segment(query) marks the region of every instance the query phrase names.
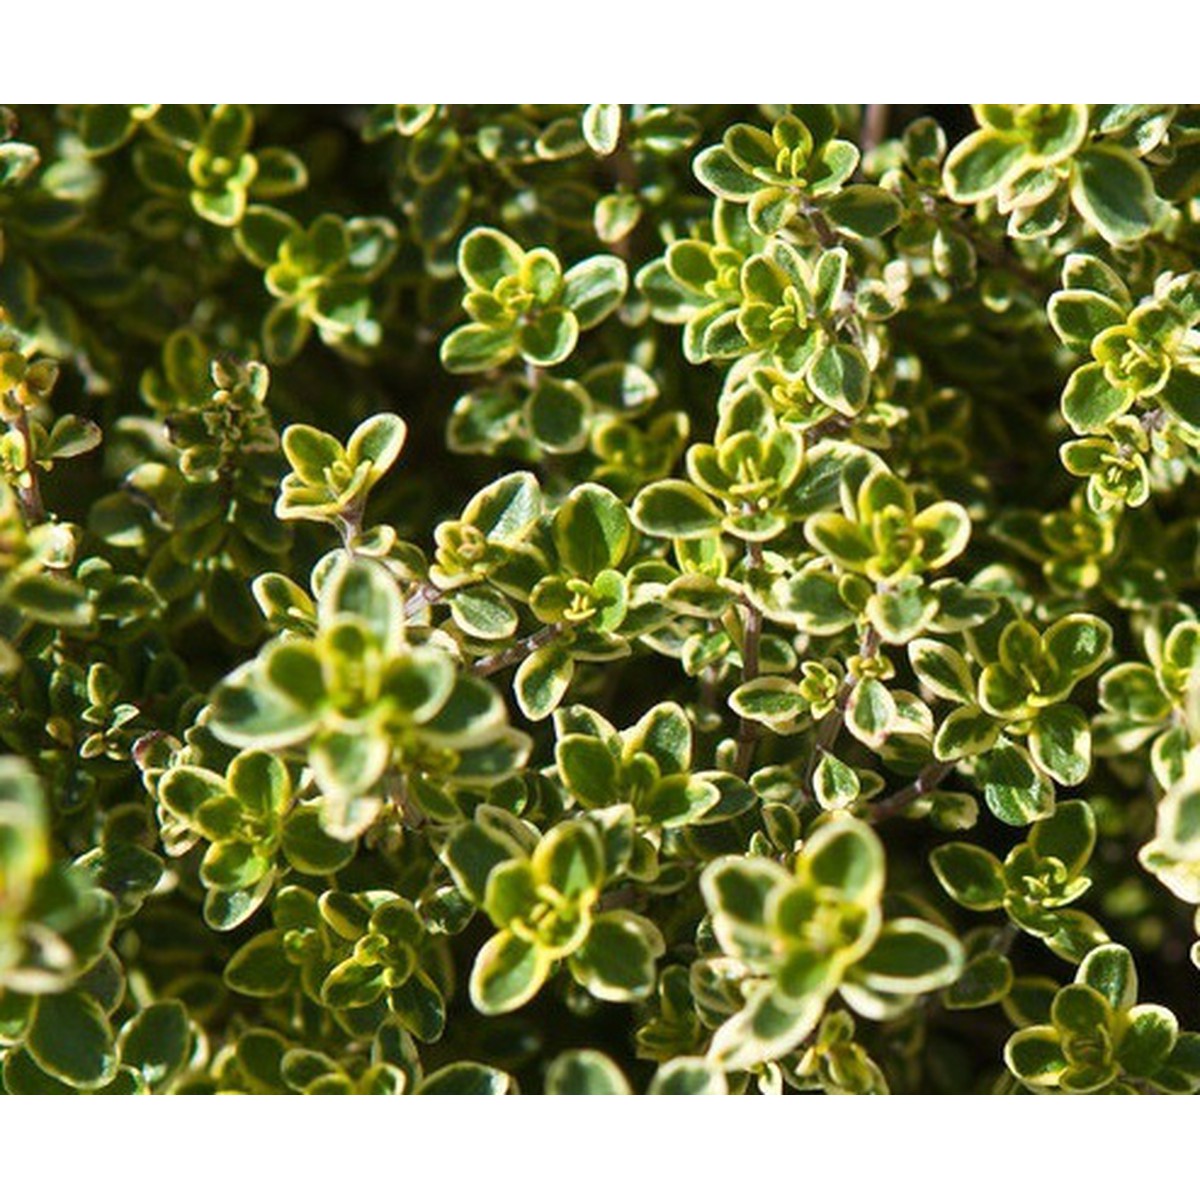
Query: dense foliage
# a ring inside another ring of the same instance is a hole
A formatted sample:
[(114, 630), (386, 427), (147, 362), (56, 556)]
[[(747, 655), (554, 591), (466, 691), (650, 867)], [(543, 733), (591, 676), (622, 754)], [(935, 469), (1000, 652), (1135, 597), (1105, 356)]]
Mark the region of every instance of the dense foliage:
[(881, 106), (296, 107), (104, 105), (0, 111), (0, 1054), (6, 1093), (886, 1092), (1196, 1092), (1200, 1081), (1200, 739), (1200, 106), (990, 105), (931, 111)]

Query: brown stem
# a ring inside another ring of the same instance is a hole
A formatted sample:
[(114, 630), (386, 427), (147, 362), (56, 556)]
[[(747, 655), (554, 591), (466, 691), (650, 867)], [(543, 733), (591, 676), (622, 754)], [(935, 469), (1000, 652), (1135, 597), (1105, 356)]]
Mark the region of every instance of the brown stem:
[[(809, 788), (813, 773), (817, 766), (822, 753), (831, 751), (843, 726), (845, 710), (858, 678), (849, 670), (836, 696), (833, 708), (822, 719), (817, 728), (816, 734), (805, 771), (805, 789)], [(873, 658), (880, 644), (879, 633), (869, 624), (864, 631), (860, 641), (859, 656), (865, 659)]]
[(874, 804), (869, 808), (868, 819), (873, 823), (878, 823), (903, 812), (906, 808), (923, 795), (935, 789), (953, 769), (953, 763), (932, 763), (922, 770), (913, 782), (893, 794)]
[(471, 667), (472, 673), (479, 677), (486, 677), (499, 672), (510, 666), (520, 662), (540, 648), (554, 641), (561, 633), (561, 627), (557, 625), (548, 625), (515, 643), (503, 651), (478, 659)]
[(411, 619), (443, 597), (443, 591), (428, 581), (422, 581), (416, 588), (412, 594), (408, 596), (405, 602), (404, 613), (406, 619)]
[[(808, 202), (803, 205), (803, 214), (808, 220), (822, 247), (829, 248), (839, 245), (839, 239), (823, 213), (815, 204)], [(849, 285), (850, 276), (848, 275), (847, 280)]]
[(16, 488), (17, 499), (28, 527), (32, 528), (43, 523), (46, 518), (46, 512), (37, 475), (37, 467), (33, 457), (33, 448), (27, 413), (23, 408), (19, 408), (17, 417), (10, 421), (11, 428), (21, 436), (25, 447), (26, 469), (29, 479), (29, 484), (18, 484)]
[[(760, 643), (762, 632), (762, 614), (754, 603), (747, 597), (744, 602), (744, 621), (742, 647), (742, 682), (747, 683), (758, 677), (760, 666)], [(735, 773), (743, 778), (747, 777), (752, 763), (755, 745), (762, 734), (764, 728), (757, 722), (744, 716), (739, 719), (735, 765)], [(749, 542), (747, 546), (747, 562), (750, 569), (760, 568), (764, 560), (761, 544)]]
[(877, 147), (886, 137), (889, 118), (889, 104), (870, 104), (865, 107), (860, 140), (863, 158)]

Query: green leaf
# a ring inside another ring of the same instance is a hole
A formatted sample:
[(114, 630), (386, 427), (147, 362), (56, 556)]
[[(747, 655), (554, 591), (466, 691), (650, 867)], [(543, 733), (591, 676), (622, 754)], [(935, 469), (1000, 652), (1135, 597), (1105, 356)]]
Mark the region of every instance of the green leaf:
[(985, 802), (998, 819), (1012, 826), (1025, 826), (1054, 812), (1054, 787), (1038, 772), (1026, 751), (1010, 743), (1003, 743), (980, 757), (978, 761), (978, 778), (983, 785)]
[(1026, 152), (1022, 141), (985, 129), (973, 133), (953, 148), (946, 160), (943, 175), (947, 192), (952, 199), (960, 203), (972, 203), (993, 194), (1020, 170)]
[(337, 799), (361, 797), (374, 786), (388, 765), (390, 747), (384, 738), (372, 733), (353, 733), (331, 730), (315, 737), (307, 755), (321, 791)]
[(974, 703), (975, 696), (975, 685), (969, 666), (961, 654), (951, 646), (928, 639), (915, 639), (908, 646), (908, 655), (914, 671), (920, 680), (935, 696), (969, 705)]
[(503, 595), (494, 589), (483, 586), (459, 589), (452, 594), (449, 600), (450, 610), (455, 621), (461, 630), (469, 636), (486, 640), (503, 640), (516, 634), (519, 619), (517, 612)]
[(1001, 862), (987, 850), (969, 843), (957, 842), (937, 847), (930, 855), (930, 864), (941, 885), (958, 904), (974, 911), (989, 911), (1002, 907), (1007, 891)]
[(558, 769), (569, 791), (585, 808), (598, 808), (615, 803), (620, 799), (618, 762), (604, 742), (599, 738), (582, 735), (569, 735), (559, 740), (555, 752)]
[(5, 588), (5, 602), (16, 607), (29, 619), (50, 625), (77, 628), (90, 625), (94, 619), (94, 609), (83, 589), (73, 580), (45, 574), (30, 574), (17, 579)]
[(111, 1027), (100, 1005), (90, 996), (78, 991), (40, 997), (36, 1014), (25, 1041), (25, 1047), (39, 1067), (56, 1079), (75, 1087), (98, 1088), (108, 1083), (117, 1073), (119, 1061)]
[(1151, 231), (1156, 220), (1157, 203), (1153, 181), (1146, 167), (1127, 150), (1110, 142), (1092, 142), (1075, 156), (1071, 187), (1071, 201), (1087, 222), (1110, 244), (1122, 244), (1139, 240)]
[(273, 749), (289, 746), (306, 738), (316, 727), (317, 721), (312, 713), (295, 704), (279, 691), (261, 685), (255, 677), (255, 664), (247, 664), (230, 675), (212, 694), (209, 725), (222, 740), (234, 746)]
[(493, 936), (479, 951), (470, 976), (469, 991), (472, 1002), (480, 1013), (492, 1015), (513, 1011), (528, 1002), (540, 989), (548, 975), (550, 962), (535, 945), (503, 931)]
[(604, 569), (618, 567), (626, 556), (633, 537), (632, 525), (624, 503), (608, 489), (596, 484), (583, 484), (573, 489), (561, 506), (555, 518), (553, 532), (555, 545), (564, 566), (572, 573), (587, 580), (593, 580)]
[(874, 747), (881, 745), (886, 739), (898, 716), (895, 700), (884, 684), (876, 679), (869, 678), (858, 683), (851, 693), (845, 711), (845, 721), (847, 729), (864, 744)]
[[(765, 859), (731, 857), (719, 858), (707, 867), (701, 877), (701, 889), (710, 912), (749, 930), (765, 930), (767, 923), (766, 911), (769, 898), (776, 889), (787, 887), (792, 879), (778, 864)], [(720, 920), (716, 929), (720, 937)]]
[(472, 229), (460, 243), (457, 257), (460, 274), (472, 288), (482, 291), (491, 291), (504, 277), (517, 275), (524, 257), (524, 252), (514, 240), (498, 230), (490, 227)]
[(624, 260), (612, 255), (596, 255), (581, 262), (568, 271), (563, 280), (562, 304), (573, 312), (582, 331), (593, 328), (619, 307), (628, 289), (628, 273)]
[(713, 536), (720, 532), (722, 513), (710, 498), (689, 482), (677, 480), (661, 480), (643, 489), (635, 499), (632, 508), (632, 520), (639, 530), (654, 536), (670, 538), (693, 539)]
[(14, 188), (25, 182), (33, 173), (40, 163), (41, 157), (37, 149), (31, 145), (18, 142), (8, 142), (0, 145), (0, 188)]
[(792, 680), (777, 676), (760, 676), (736, 688), (728, 698), (729, 707), (738, 716), (767, 723), (774, 728), (783, 728), (791, 725), (808, 711), (808, 704), (797, 686)]
[(568, 649), (562, 645), (551, 644), (538, 649), (521, 663), (514, 678), (514, 693), (522, 713), (529, 719), (535, 721), (544, 719), (557, 707), (569, 687), (574, 674), (574, 661)]
[(810, 837), (804, 849), (803, 858), (809, 876), (816, 885), (838, 890), (846, 901), (869, 904), (877, 900), (882, 891), (885, 869), (884, 851), (878, 837), (865, 823), (856, 819), (840, 819), (823, 825)]
[(620, 104), (591, 104), (586, 107), (582, 119), (582, 127), (583, 135), (589, 146), (596, 154), (602, 157), (612, 154), (616, 149), (620, 139), (622, 115)]
[(508, 1074), (498, 1069), (482, 1064), (466, 1061), (461, 1061), (443, 1067), (427, 1076), (416, 1091), (421, 1095), (504, 1095), (514, 1090), (514, 1082)]
[(1091, 733), (1087, 720), (1082, 711), (1071, 705), (1059, 704), (1040, 710), (1029, 731), (1029, 748), (1039, 768), (1058, 782), (1068, 786), (1076, 785), (1085, 779), (1090, 768), (1091, 752)]
[(1084, 801), (1073, 800), (1058, 804), (1053, 814), (1033, 826), (1029, 839), (1030, 844), (1039, 857), (1055, 857), (1063, 864), (1069, 875), (1076, 875), (1088, 862), (1095, 846), (1097, 834), (1096, 820), (1089, 804)]
[(942, 1000), (948, 1010), (964, 1010), (985, 1007), (1000, 1001), (1008, 994), (1013, 982), (1013, 969), (1007, 958), (1001, 953), (992, 951), (982, 954), (969, 960), (958, 980), (945, 991)]
[(455, 374), (480, 373), (502, 365), (518, 353), (518, 344), (514, 330), (507, 327), (494, 327), (473, 323), (458, 327), (449, 334), (441, 344), (440, 359), (446, 370)]
[(702, 185), (719, 197), (728, 200), (748, 202), (763, 185), (755, 178), (743, 170), (723, 146), (713, 146), (701, 152), (693, 162), (693, 171)]
[(604, 857), (601, 839), (593, 823), (581, 818), (555, 825), (540, 841), (532, 857), (532, 866), (539, 882), (546, 882), (564, 897), (576, 898), (588, 892), (597, 892), (603, 881)]
[(1031, 1085), (1053, 1087), (1067, 1066), (1067, 1060), (1057, 1033), (1051, 1025), (1036, 1025), (1019, 1031), (1010, 1037), (1004, 1048), (1004, 1058), (1009, 1070), (1021, 1080)]
[(1051, 1006), (1051, 1014), (1054, 1025), (1062, 1032), (1072, 1037), (1091, 1040), (1099, 1033), (1108, 1033), (1112, 1018), (1112, 1008), (1104, 996), (1089, 986), (1075, 982), (1060, 989)]
[(1069, 289), (1053, 294), (1046, 309), (1052, 326), (1066, 347), (1078, 353), (1089, 353), (1092, 340), (1106, 329), (1124, 321), (1125, 313), (1121, 306), (1107, 296), (1094, 291)]
[(665, 828), (675, 828), (697, 822), (718, 804), (722, 794), (714, 784), (698, 776), (676, 775), (664, 779), (637, 803), (638, 816), (651, 825), (659, 825)]
[(574, 382), (543, 378), (528, 403), (527, 411), (531, 433), (542, 446), (554, 454), (573, 453), (583, 449), (587, 442), (592, 406), (586, 391)]
[(860, 791), (860, 781), (855, 771), (826, 750), (822, 755), (813, 776), (813, 784), (815, 795), (822, 808), (829, 810), (847, 808), (858, 798)]
[(120, 147), (132, 134), (135, 128), (135, 121), (129, 105), (119, 104), (92, 104), (84, 106), (81, 113), (79, 131), (81, 140), (87, 153), (94, 155), (108, 154)]
[(621, 1071), (612, 1060), (602, 1053), (592, 1050), (577, 1050), (563, 1053), (556, 1057), (546, 1070), (545, 1095), (629, 1095), (630, 1088)]
[(798, 1045), (817, 1026), (824, 1008), (824, 996), (819, 993), (807, 996), (797, 1004), (781, 1005), (769, 985), (761, 984), (751, 990), (745, 1007), (721, 1026), (714, 1035), (709, 1053), (709, 1060), (726, 1071), (748, 1070), (760, 1063), (783, 1057)]
[(1130, 1008), (1136, 1001), (1138, 990), (1138, 979), (1132, 955), (1125, 947), (1110, 943), (1094, 948), (1082, 961), (1076, 975), (1077, 982), (1086, 985), (1102, 995), (1113, 1009), (1118, 1011)]
[(861, 351), (851, 345), (839, 342), (829, 342), (819, 351), (808, 370), (806, 378), (817, 397), (834, 410), (851, 417), (867, 403), (870, 389), (870, 370)]
[(853, 978), (876, 990), (891, 994), (917, 994), (952, 984), (961, 973), (964, 957), (961, 945), (950, 933), (928, 922), (914, 918), (899, 918), (885, 924), (872, 947), (853, 969)]
[(541, 515), (543, 504), (541, 490), (536, 476), (525, 470), (503, 476), (476, 493), (463, 510), (463, 521), (476, 527), (487, 539), (503, 544), (512, 544), (520, 541)]
[(149, 1086), (154, 1087), (166, 1082), (185, 1065), (191, 1046), (191, 1032), (185, 1006), (177, 1000), (155, 1002), (143, 1009), (123, 1027), (118, 1044), (121, 1062), (137, 1070)]
[(823, 204), (823, 212), (835, 226), (841, 230), (862, 238), (879, 238), (899, 224), (903, 210), (900, 201), (890, 192), (879, 187), (856, 184), (843, 189)]
[(1149, 1077), (1166, 1061), (1174, 1046), (1179, 1033), (1178, 1021), (1171, 1011), (1160, 1005), (1143, 1004), (1133, 1007), (1128, 1014), (1128, 1024), (1116, 1048), (1116, 1057), (1126, 1074), (1143, 1077)]
[(103, 435), (100, 427), (93, 422), (68, 413), (56, 420), (48, 436), (42, 455), (57, 460), (73, 458), (88, 452), (100, 444)]
[(724, 1072), (708, 1063), (705, 1059), (693, 1057), (680, 1057), (666, 1062), (657, 1070), (648, 1090), (649, 1095), (728, 1095), (728, 1087)]
[(254, 997), (265, 997), (284, 994), (290, 987), (294, 977), (294, 969), (284, 950), (282, 938), (278, 931), (272, 930), (255, 936), (238, 948), (225, 966), (223, 977), (227, 986), (236, 992)]
[(392, 988), (388, 994), (388, 1005), (398, 1021), (419, 1040), (429, 1043), (439, 1040), (445, 1029), (446, 1018), (445, 1003), (440, 992), (428, 975), (418, 969), (402, 984)]
[(341, 1009), (369, 1007), (381, 998), (387, 989), (383, 968), (378, 964), (361, 962), (353, 957), (336, 965), (326, 977), (321, 987), (321, 1003), (329, 1007)]
[(1181, 366), (1176, 366), (1171, 372), (1165, 385), (1157, 396), (1158, 402), (1179, 420), (1195, 429), (1200, 429), (1200, 374)]
[(1076, 369), (1069, 378), (1062, 399), (1062, 412), (1069, 425), (1077, 434), (1101, 430), (1108, 422), (1128, 409), (1134, 400), (1134, 393), (1114, 387), (1107, 379), (1102, 366), (1097, 363), (1090, 363)]
[(383, 566), (362, 557), (347, 557), (326, 579), (320, 595), (319, 617), (324, 623), (334, 616), (352, 616), (360, 619), (380, 646), (394, 652), (400, 648), (403, 639), (404, 607), (396, 581)]
[(281, 211), (265, 205), (251, 205), (245, 211), (242, 221), (234, 232), (234, 240), (239, 249), (251, 263), (261, 270), (267, 270), (279, 257), (280, 249), (287, 238), (298, 231), (299, 227), (295, 220)]
[(269, 310), (263, 325), (263, 337), (264, 347), (268, 360), (273, 363), (283, 363), (291, 361), (304, 349), (312, 330), (312, 323), (296, 304), (281, 300)]
[(819, 567), (811, 567), (801, 571), (772, 592), (770, 607), (779, 611), (781, 620), (790, 620), (800, 631), (817, 636), (825, 636), (842, 631), (854, 623), (856, 612), (844, 600), (836, 575)]
[(460, 887), (477, 904), (483, 903), (490, 874), (494, 867), (513, 858), (522, 856), (523, 851), (519, 842), (499, 830), (485, 826), (475, 820), (460, 826), (452, 835), (442, 851), (442, 857)]
[(937, 611), (937, 597), (916, 578), (902, 580), (898, 587), (872, 594), (867, 601), (866, 613), (883, 641), (890, 645), (903, 645), (919, 633), (928, 628)]
[(1078, 681), (1095, 671), (1110, 654), (1112, 643), (1112, 629), (1103, 619), (1087, 614), (1077, 614), (1060, 619), (1050, 626), (1042, 637), (1045, 649), (1063, 673), (1073, 681)]
[(355, 846), (353, 842), (347, 842), (331, 837), (321, 826), (319, 805), (307, 804), (293, 811), (285, 821), (282, 834), (282, 849), (290, 864), (298, 870), (311, 875), (326, 875), (335, 873), (350, 863), (354, 856)]
[(1164, 693), (1152, 668), (1143, 663), (1122, 663), (1106, 672), (1100, 681), (1100, 702), (1106, 711), (1140, 723), (1156, 723), (1166, 719), (1171, 709), (1171, 701)]
[(373, 415), (359, 424), (351, 435), (346, 446), (346, 457), (353, 468), (365, 461), (372, 465), (367, 481), (374, 483), (391, 467), (398, 457), (405, 443), (407, 435), (407, 425), (397, 414), (384, 412)]
[[(574, 349), (578, 338), (579, 328), (578, 320), (572, 311), (554, 308), (545, 310), (517, 328), (516, 344), (525, 361), (536, 366), (553, 366), (567, 359)], [(447, 368), (453, 370), (450, 364), (446, 362)]]
[(914, 517), (913, 528), (922, 538), (922, 559), (926, 569), (937, 570), (957, 557), (965, 550), (970, 538), (971, 528), (970, 517), (960, 503), (949, 501), (942, 501), (925, 508)]
[(690, 766), (692, 755), (692, 729), (686, 711), (676, 702), (665, 702), (656, 705), (647, 711), (632, 730), (627, 733), (625, 740), (626, 754), (645, 753), (652, 757), (663, 775), (687, 772)]

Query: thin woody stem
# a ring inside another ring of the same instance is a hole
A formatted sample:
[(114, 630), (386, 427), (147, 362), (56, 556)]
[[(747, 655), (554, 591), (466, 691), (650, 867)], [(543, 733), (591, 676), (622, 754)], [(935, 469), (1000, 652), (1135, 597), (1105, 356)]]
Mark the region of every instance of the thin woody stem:
[(561, 627), (557, 625), (548, 625), (499, 652), (476, 660), (471, 669), (472, 673), (479, 677), (487, 677), (522, 661), (537, 650), (555, 640), (561, 633)]
[[(744, 620), (741, 652), (742, 656), (742, 683), (747, 683), (758, 677), (760, 666), (760, 644), (762, 632), (762, 614), (754, 603), (747, 598), (744, 603)], [(755, 745), (764, 730), (759, 723), (743, 716), (739, 720), (735, 766), (735, 773), (745, 779), (752, 764)], [(752, 569), (761, 566), (763, 561), (762, 547), (758, 543), (748, 542), (747, 547), (747, 564)]]
[(27, 525), (31, 528), (43, 523), (46, 518), (46, 511), (40, 489), (36, 465), (33, 459), (32, 439), (26, 411), (21, 407), (16, 417), (9, 422), (11, 427), (23, 440), (25, 449), (26, 471), (30, 481), (26, 484), (18, 484), (15, 489), (18, 501)]
[[(805, 772), (805, 787), (809, 784), (823, 752), (831, 751), (843, 727), (845, 711), (854, 688), (859, 681), (853, 672), (848, 672), (835, 698), (833, 709), (823, 717), (818, 727)], [(868, 625), (861, 637), (858, 655), (865, 659), (873, 658), (879, 647), (879, 635), (873, 626)]]
[(427, 580), (418, 585), (414, 591), (405, 601), (404, 614), (406, 619), (411, 619), (442, 598), (443, 591)]
[(863, 115), (860, 143), (862, 153), (864, 157), (878, 146), (886, 138), (889, 118), (889, 104), (868, 104)]
[(874, 824), (900, 814), (920, 797), (935, 789), (953, 769), (953, 763), (932, 763), (925, 768), (912, 783), (871, 806), (868, 815), (869, 820)]

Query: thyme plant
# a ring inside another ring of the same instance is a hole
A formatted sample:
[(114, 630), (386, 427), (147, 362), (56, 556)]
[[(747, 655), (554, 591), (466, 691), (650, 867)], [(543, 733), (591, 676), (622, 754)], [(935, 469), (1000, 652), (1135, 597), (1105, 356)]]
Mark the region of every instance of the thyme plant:
[(64, 1093), (1194, 1092), (1200, 1089), (1200, 780), (1200, 105), (875, 106), (34, 106), (0, 113), (0, 1074), (7, 1094)]

